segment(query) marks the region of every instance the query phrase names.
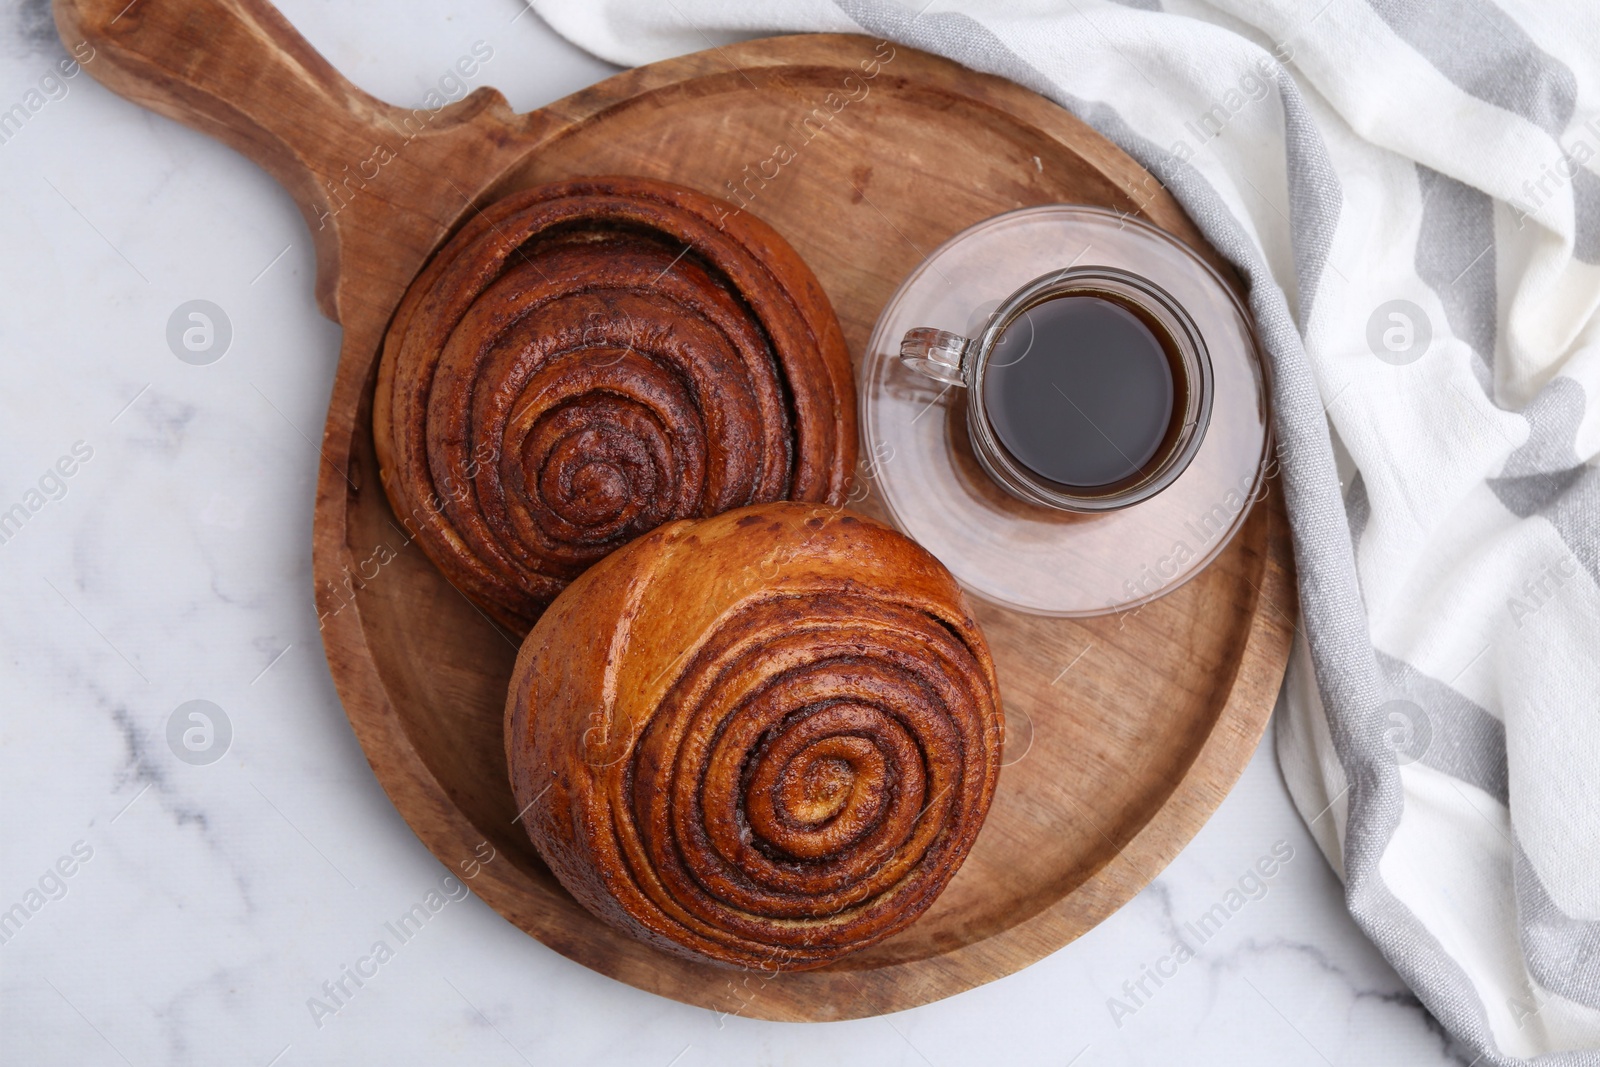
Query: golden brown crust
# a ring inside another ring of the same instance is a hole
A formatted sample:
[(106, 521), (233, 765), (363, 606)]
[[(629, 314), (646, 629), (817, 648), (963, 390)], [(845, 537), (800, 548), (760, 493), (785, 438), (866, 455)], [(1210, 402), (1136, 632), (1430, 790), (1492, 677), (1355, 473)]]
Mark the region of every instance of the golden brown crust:
[(611, 551), (662, 523), (767, 501), (843, 502), (856, 455), (855, 398), (849, 358), (834, 314), (810, 270), (770, 226), (689, 189), (643, 178), (593, 178), (545, 185), (508, 196), (478, 214), (439, 252), (408, 290), (386, 336), (373, 410), (381, 479), (394, 509), (446, 576), (499, 621), (523, 632), (570, 580)]
[(506, 751), (517, 803), (535, 846), (567, 889), (598, 916), (664, 949), (721, 963), (793, 970), (817, 967), (892, 935), (925, 911), (965, 859), (987, 812), (998, 774), (1003, 726), (992, 660), (953, 577), (920, 546), (883, 525), (836, 508), (779, 503), (664, 526), (593, 566), (557, 599), (530, 633), (519, 654), (507, 706)]

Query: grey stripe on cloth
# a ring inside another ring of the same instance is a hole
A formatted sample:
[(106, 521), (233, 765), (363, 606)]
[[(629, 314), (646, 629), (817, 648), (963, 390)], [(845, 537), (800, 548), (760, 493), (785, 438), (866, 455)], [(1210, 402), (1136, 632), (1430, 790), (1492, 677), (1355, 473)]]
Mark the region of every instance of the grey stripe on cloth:
[(1512, 18), (1488, 0), (1368, 0), (1373, 9), (1403, 41), (1429, 61), (1442, 75), (1467, 94), (1520, 116), (1557, 138), (1567, 129), (1576, 108), (1577, 82), (1573, 73), (1565, 64), (1542, 50)]
[[(1335, 745), (1349, 785), (1345, 862), (1347, 905), (1359, 925), (1428, 1008), (1452, 1034), (1479, 1053), (1478, 1064), (1511, 1066), (1520, 1062), (1496, 1049), (1482, 1001), (1464, 972), (1414, 914), (1393, 895), (1379, 874), (1379, 862), (1401, 818), (1403, 799), (1395, 757), (1385, 737), (1378, 667), (1358, 588), (1349, 531), (1323, 408), (1287, 299), (1248, 235), (1201, 173), (1134, 131), (1111, 106), (1068, 95), (975, 19), (960, 13), (912, 13), (880, 0), (834, 0), (865, 31), (948, 57), (974, 69), (1008, 78), (1061, 104), (1132, 155), (1174, 195), (1210, 243), (1243, 273), (1249, 283), (1249, 303), (1271, 366), (1268, 377), (1307, 641)], [(1290, 197), (1322, 195), (1328, 201), (1320, 210), (1338, 215), (1342, 195), (1333, 174), (1308, 176), (1289, 170)], [(1302, 103), (1285, 106), (1287, 135), (1320, 140), (1314, 126), (1294, 124), (1291, 114), (1304, 114)], [(1593, 1062), (1586, 1053), (1542, 1056), (1539, 1062), (1562, 1067)], [(1287, 148), (1291, 161), (1327, 155), (1321, 144)], [(1296, 245), (1296, 278), (1320, 277), (1322, 263), (1312, 268)], [(1292, 79), (1280, 70), (1277, 82), (1281, 99), (1299, 96)]]
[(1551, 523), (1565, 544), (1594, 580), (1600, 585), (1600, 471), (1578, 459), (1574, 441), (1585, 412), (1586, 398), (1582, 385), (1572, 378), (1559, 375), (1546, 384), (1522, 412), (1529, 425), (1528, 439), (1509, 456), (1500, 476), (1488, 480), (1489, 487), (1508, 510), (1522, 519), (1537, 514)]
[[(1540, 48), (1511, 17), (1489, 0), (1367, 0), (1394, 33), (1429, 61), (1443, 76), (1469, 95), (1519, 116), (1559, 140), (1568, 129), (1576, 109), (1577, 81), (1571, 68)], [(1600, 264), (1600, 178), (1563, 150), (1570, 177), (1557, 182), (1556, 189), (1570, 183), (1575, 215), (1575, 258), (1590, 264)], [(1592, 157), (1597, 146), (1592, 139), (1587, 142)], [(1584, 129), (1600, 133), (1592, 120)], [(1533, 199), (1543, 202), (1543, 193)]]
[(1587, 570), (1592, 580), (1600, 585), (1600, 468), (1584, 464), (1568, 489), (1538, 511), (1539, 515), (1551, 523), (1580, 564)]
[[(1592, 265), (1600, 265), (1600, 177), (1585, 168), (1569, 156), (1566, 163), (1573, 170), (1572, 189), (1574, 205), (1575, 241), (1573, 253), (1575, 258)], [(1596, 139), (1600, 141), (1600, 123), (1591, 121), (1589, 128), (1596, 128)], [(1590, 140), (1590, 149), (1600, 150), (1600, 145)]]
[(1503, 806), (1509, 807), (1506, 743), (1503, 724), (1483, 708), (1444, 683), (1430, 677), (1408, 663), (1379, 651), (1376, 656), (1389, 684), (1390, 691), (1421, 708), (1423, 721), (1410, 724), (1416, 735), (1416, 750), (1396, 751), (1400, 759), (1414, 758), (1419, 763), (1471, 785), (1495, 798)]
[(1488, 480), (1488, 485), (1507, 509), (1520, 518), (1527, 518), (1543, 510), (1568, 490), (1581, 474), (1580, 463), (1574, 447), (1575, 437), (1584, 414), (1585, 398), (1581, 385), (1573, 379), (1559, 376), (1550, 381), (1524, 408), (1523, 415), (1529, 426), (1528, 438), (1508, 458), (1500, 475)]
[[(1393, 689), (1422, 710), (1421, 722), (1407, 722), (1415, 748), (1396, 748), (1399, 760), (1415, 759), (1430, 768), (1470, 784), (1493, 797), (1509, 810), (1508, 771), (1504, 725), (1467, 697), (1403, 661), (1379, 652), (1377, 658)], [(1568, 917), (1552, 900), (1512, 829), (1511, 844), (1519, 939), (1530, 975), (1545, 989), (1576, 1002), (1600, 1009), (1600, 922)]]
[(1419, 164), (1416, 168), (1423, 202), (1422, 218), (1415, 256), (1416, 274), (1437, 293), (1453, 335), (1469, 344), (1474, 354), (1473, 370), (1486, 395), (1494, 401), (1494, 358), (1497, 330), (1496, 271), (1493, 200), (1486, 193)]
[(1290, 75), (1280, 67), (1274, 73), (1284, 113), (1291, 232), (1296, 273), (1299, 323), (1302, 333), (1308, 330), (1313, 306), (1328, 258), (1342, 203), (1342, 193), (1324, 143)]
[(1351, 542), (1353, 547), (1358, 546), (1371, 516), (1371, 506), (1365, 481), (1358, 470), (1353, 476), (1345, 497), (1345, 508), (1347, 515)]
[(1520, 844), (1516, 841), (1513, 853), (1514, 878), (1519, 924), (1519, 937), (1530, 974), (1541, 986), (1570, 1000), (1600, 1009), (1600, 922), (1578, 919), (1567, 916), (1551, 898)]
[[(1575, 447), (1576, 436), (1584, 415), (1587, 400), (1582, 385), (1571, 377), (1557, 376), (1549, 381), (1525, 407), (1522, 413), (1529, 424), (1529, 437), (1508, 457), (1501, 478), (1518, 478), (1540, 474), (1569, 472), (1581, 463)], [(1546, 496), (1531, 507), (1522, 508), (1507, 501), (1508, 508), (1521, 517), (1531, 513), (1546, 502)]]

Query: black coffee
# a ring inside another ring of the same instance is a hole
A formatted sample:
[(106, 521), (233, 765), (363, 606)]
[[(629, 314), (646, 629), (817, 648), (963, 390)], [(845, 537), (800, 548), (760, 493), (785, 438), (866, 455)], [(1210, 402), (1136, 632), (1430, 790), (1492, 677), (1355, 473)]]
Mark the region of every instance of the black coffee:
[(1001, 444), (1017, 461), (1042, 478), (1073, 489), (1107, 489), (1146, 473), (1178, 431), (1173, 419), (1178, 356), (1165, 332), (1125, 305), (1109, 297), (1081, 293), (1061, 295), (1033, 306), (1006, 326), (990, 356), (984, 379), (984, 409)]

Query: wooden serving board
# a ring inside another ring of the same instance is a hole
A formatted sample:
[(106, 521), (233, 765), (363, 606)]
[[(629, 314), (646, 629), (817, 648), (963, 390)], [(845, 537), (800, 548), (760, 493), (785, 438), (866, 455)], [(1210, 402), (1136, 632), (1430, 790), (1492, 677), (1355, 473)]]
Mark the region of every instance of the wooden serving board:
[(1131, 159), (1062, 109), (1017, 86), (910, 49), (837, 34), (759, 40), (637, 68), (526, 116), (512, 113), (499, 93), (485, 88), (437, 113), (391, 107), (355, 89), (259, 0), (56, 0), (57, 26), (68, 43), (88, 39), (99, 52), (90, 72), (121, 94), (225, 140), (272, 172), (301, 204), (317, 246), (319, 305), (345, 332), (325, 433), (314, 530), (315, 578), (327, 656), (347, 714), (378, 778), (423, 843), (505, 918), (567, 957), (633, 986), (714, 1010), (775, 1020), (827, 1020), (874, 1015), (924, 1004), (1016, 971), (1068, 943), (1126, 902), (1174, 857), (1220, 803), (1258, 744), (1285, 667), (1295, 610), (1287, 526), (1275, 486), (1230, 546), (1201, 576), (1139, 611), (1088, 620), (1055, 620), (979, 608), (994, 653), (1013, 734), (994, 805), (971, 858), (928, 914), (896, 937), (823, 970), (793, 974), (730, 971), (665, 956), (601, 924), (561, 890), (517, 824), (501, 744), (503, 705), (516, 647), (445, 581), (397, 525), (377, 479), (369, 419), (379, 344), (394, 306), (430, 253), (480, 206), (511, 190), (566, 176), (616, 173), (650, 175), (728, 198), (731, 187), (800, 251), (828, 291), (858, 361), (878, 312), (899, 281), (938, 243), (976, 221), (1022, 205), (1075, 201), (1134, 212), (1205, 250), (1183, 211)]

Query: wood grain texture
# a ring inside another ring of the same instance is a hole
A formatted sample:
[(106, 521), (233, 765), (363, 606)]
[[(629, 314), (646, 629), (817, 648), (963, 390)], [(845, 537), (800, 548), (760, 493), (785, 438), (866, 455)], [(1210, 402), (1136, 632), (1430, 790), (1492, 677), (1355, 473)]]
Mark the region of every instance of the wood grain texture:
[[(799, 250), (829, 295), (858, 361), (875, 318), (899, 280), (940, 242), (974, 222), (1020, 205), (1076, 201), (1135, 213), (1185, 239), (1220, 266), (1175, 202), (1132, 160), (1065, 111), (1023, 88), (902, 47), (830, 34), (746, 42), (629, 71), (531, 114), (516, 116), (488, 89), (423, 120), (359, 93), (317, 56), (260, 0), (97, 0), (55, 0), (64, 39), (93, 41), (100, 55), (87, 69), (121, 93), (222, 138), (276, 174), (301, 205), (319, 245), (319, 299), (346, 332), (322, 446), (314, 535), (316, 593), (327, 657), (347, 714), (379, 780), (424, 844), (507, 919), (568, 958), (643, 989), (722, 1012), (778, 1020), (846, 1019), (914, 1007), (1011, 973), (1066, 945), (1126, 902), (1170, 861), (1215, 810), (1256, 748), (1284, 672), (1295, 609), (1287, 529), (1277, 488), (1256, 505), (1233, 542), (1199, 578), (1137, 611), (1089, 620), (1053, 620), (974, 605), (993, 652), (1012, 737), (1031, 725), (1031, 748), (1003, 770), (988, 821), (965, 865), (932, 909), (903, 933), (818, 971), (737, 973), (668, 956), (601, 923), (563, 891), (522, 833), (506, 774), (501, 713), (517, 646), (452, 588), (396, 525), (375, 475), (370, 409), (381, 336), (408, 283), (451, 231), (501, 195), (553, 179), (619, 173), (656, 177), (743, 202)], [(360, 189), (338, 183), (382, 142), (395, 158)], [(409, 139), (396, 131), (408, 114), (421, 126)], [(494, 861), (472, 867), (477, 849), (495, 849)]]

